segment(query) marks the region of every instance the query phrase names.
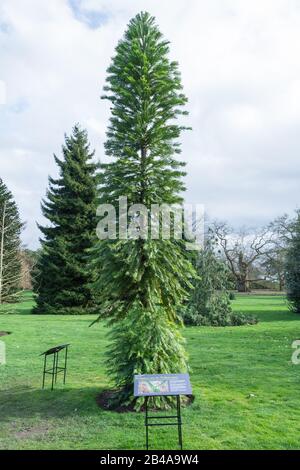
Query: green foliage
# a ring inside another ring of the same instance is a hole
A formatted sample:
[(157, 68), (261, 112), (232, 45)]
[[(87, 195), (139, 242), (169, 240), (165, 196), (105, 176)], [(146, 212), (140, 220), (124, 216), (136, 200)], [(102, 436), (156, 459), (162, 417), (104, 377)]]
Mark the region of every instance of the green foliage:
[(297, 313), (300, 313), (300, 211), (297, 212), (297, 217), (294, 224), (293, 223), (292, 232), (293, 234), (291, 240), (290, 240), (286, 258), (286, 280), (287, 296), (291, 309)]
[(231, 326), (256, 323), (256, 319), (247, 315), (235, 314), (232, 310), (228, 288), (228, 269), (225, 263), (217, 257), (214, 248), (214, 239), (209, 239), (206, 243), (204, 248), (199, 254), (196, 260), (196, 268), (198, 276), (195, 282), (195, 287), (192, 292), (190, 301), (182, 310), (182, 314), (183, 320), (186, 325), (221, 326)]
[(236, 298), (236, 296), (234, 292), (232, 291), (230, 291), (229, 294), (229, 300), (235, 300)]
[(18, 209), (12, 194), (4, 183), (0, 177), (0, 304), (10, 302), (16, 302), (20, 288), (21, 280), (21, 267), (20, 254), (21, 244), (20, 235), (23, 225), (21, 222)]
[(89, 145), (86, 131), (82, 130), (76, 125), (71, 136), (65, 138), (65, 144), (62, 149), (64, 158), (60, 161), (55, 155), (55, 160), (60, 170), (60, 175), (58, 179), (49, 178), (49, 189), (47, 193), (47, 200), (43, 201), (42, 208), (44, 216), (51, 222), (51, 226), (39, 227), (43, 234), (42, 249), (36, 266), (34, 278), (34, 288), (37, 295), (37, 306), (33, 313), (68, 314), (83, 314), (93, 311), (96, 305), (95, 297), (91, 284), (94, 279), (94, 274), (92, 270), (87, 269), (87, 251), (94, 244), (96, 221), (97, 193), (97, 177), (96, 173), (97, 165), (90, 161), (94, 153), (89, 151)]
[[(151, 204), (174, 204), (183, 202), (179, 192), (185, 189), (181, 180), (183, 163), (176, 160), (175, 155), (181, 152), (177, 140), (184, 127), (177, 125), (176, 118), (187, 113), (180, 109), (188, 101), (181, 91), (182, 87), (176, 62), (170, 62), (168, 58), (169, 47), (156, 26), (153, 18), (147, 13), (141, 13), (131, 20), (124, 37), (119, 43), (108, 73), (105, 99), (111, 102), (111, 115), (105, 147), (107, 155), (114, 158), (112, 162), (102, 165), (100, 202), (113, 204), (118, 215), (118, 198), (126, 195), (129, 204), (142, 203), (149, 209)], [(151, 240), (142, 237), (112, 240), (100, 240), (92, 251), (91, 265), (99, 274), (94, 286), (101, 292), (101, 309), (100, 318), (108, 318), (113, 327), (113, 342), (109, 351), (108, 368), (120, 390), (117, 399), (119, 403), (128, 403), (133, 400), (133, 375), (139, 373), (181, 372), (187, 369), (186, 358), (179, 329), (181, 321), (177, 314), (179, 305), (184, 301), (194, 270), (186, 254), (182, 241), (174, 240), (173, 236), (168, 240), (163, 240), (160, 233), (159, 239)], [(148, 224), (152, 220), (148, 211)], [(129, 224), (134, 219), (129, 217)]]

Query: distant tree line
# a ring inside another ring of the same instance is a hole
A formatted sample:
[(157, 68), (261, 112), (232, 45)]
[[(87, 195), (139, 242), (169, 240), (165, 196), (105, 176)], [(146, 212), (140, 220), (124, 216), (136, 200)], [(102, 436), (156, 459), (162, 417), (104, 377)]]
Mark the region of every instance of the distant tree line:
[(220, 247), (220, 255), (229, 268), (235, 289), (240, 292), (249, 292), (253, 289), (262, 289), (267, 288), (275, 290), (283, 291), (285, 287), (287, 266), (286, 265), (286, 259), (295, 222), (300, 213), (296, 211), (296, 219), (285, 215), (276, 219), (263, 228), (259, 229), (243, 228), (239, 230), (235, 230), (225, 222), (213, 222), (211, 226)]

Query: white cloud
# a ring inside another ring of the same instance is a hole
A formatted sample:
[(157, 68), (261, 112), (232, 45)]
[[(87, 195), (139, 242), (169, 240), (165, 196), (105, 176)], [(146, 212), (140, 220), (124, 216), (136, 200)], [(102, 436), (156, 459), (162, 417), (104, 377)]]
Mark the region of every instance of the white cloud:
[(96, 158), (103, 158), (103, 145), (110, 106), (100, 100), (106, 70), (115, 47), (130, 18), (140, 10), (146, 10), (155, 15), (162, 31), (171, 42), (171, 56), (179, 61), (185, 90), (189, 98), (190, 116), (188, 120), (194, 129), (183, 137), (183, 157), (187, 162), (187, 200), (204, 203), (211, 215), (229, 219), (233, 223), (261, 223), (284, 211), (291, 211), (298, 203), (300, 175), (299, 155), (300, 147), (300, 4), (295, 0), (256, 0), (244, 2), (237, 0), (198, 0), (163, 2), (156, 0), (52, 0), (46, 3), (35, 0), (2, 0), (0, 8), (0, 78), (7, 85), (7, 104), (0, 106), (0, 175), (14, 192), (27, 225), (23, 240), (35, 247), (39, 236), (34, 220), (41, 220), (40, 201), (45, 193), (48, 174), (56, 174), (52, 153), (59, 154), (65, 131), (69, 133), (75, 122), (80, 122), (88, 129), (92, 146), (96, 148)]

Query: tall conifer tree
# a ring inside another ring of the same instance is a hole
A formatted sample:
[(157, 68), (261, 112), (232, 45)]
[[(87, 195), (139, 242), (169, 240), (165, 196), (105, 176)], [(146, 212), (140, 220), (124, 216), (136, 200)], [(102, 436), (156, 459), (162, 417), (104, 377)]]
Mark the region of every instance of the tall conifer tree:
[(14, 302), (18, 300), (17, 295), (20, 289), (21, 277), (21, 269), (20, 250), (21, 244), (20, 235), (23, 225), (21, 222), (17, 206), (12, 194), (4, 183), (0, 177), (0, 304), (8, 302)]
[(34, 287), (37, 294), (37, 306), (34, 313), (71, 314), (81, 314), (90, 313), (95, 308), (95, 299), (91, 283), (94, 279), (92, 271), (87, 269), (87, 250), (91, 248), (95, 237), (97, 196), (97, 165), (91, 160), (94, 154), (89, 148), (87, 132), (76, 125), (71, 136), (65, 138), (65, 143), (62, 148), (63, 156), (62, 160), (54, 156), (56, 162), (59, 167), (60, 175), (58, 179), (49, 178), (49, 188), (47, 192), (47, 200), (42, 201), (42, 210), (45, 217), (52, 223), (47, 227), (38, 226), (45, 237), (41, 240), (42, 250), (36, 269), (36, 277), (34, 283)]
[[(181, 109), (188, 102), (183, 92), (177, 63), (168, 60), (169, 44), (162, 36), (153, 18), (147, 13), (141, 13), (131, 20), (125, 35), (116, 48), (116, 53), (108, 70), (107, 85), (104, 89), (107, 93), (103, 98), (111, 102), (111, 115), (105, 147), (107, 155), (115, 160), (102, 166), (100, 202), (113, 204), (118, 215), (119, 196), (126, 196), (129, 204), (143, 204), (149, 209), (151, 204), (182, 204), (180, 193), (184, 188), (182, 180), (184, 164), (176, 159), (176, 154), (180, 153), (180, 145), (177, 140), (184, 128), (176, 123), (176, 119), (187, 112)], [(118, 235), (116, 240), (109, 239), (99, 241), (95, 248), (92, 263), (98, 273), (96, 285), (102, 296), (100, 318), (108, 318), (112, 328), (111, 346), (108, 352), (108, 369), (119, 390), (116, 396), (116, 403), (131, 403), (133, 399), (133, 374), (150, 374), (177, 373), (187, 370), (187, 359), (180, 330), (181, 323), (177, 315), (178, 306), (186, 296), (186, 290), (190, 285), (190, 279), (194, 272), (181, 241), (176, 240), (171, 236), (170, 240), (146, 238), (140, 237), (123, 240)], [(157, 399), (155, 405), (162, 406), (167, 404)], [(134, 215), (128, 218), (129, 225), (134, 219)], [(152, 219), (148, 213), (148, 223)]]

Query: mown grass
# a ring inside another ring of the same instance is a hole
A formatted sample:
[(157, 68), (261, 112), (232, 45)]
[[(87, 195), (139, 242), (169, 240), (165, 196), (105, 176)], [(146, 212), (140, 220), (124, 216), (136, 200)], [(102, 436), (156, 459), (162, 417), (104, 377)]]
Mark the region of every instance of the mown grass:
[[(28, 294), (23, 303), (15, 307), (15, 315), (0, 315), (0, 330), (10, 330), (13, 334), (0, 338), (6, 343), (7, 355), (7, 364), (0, 367), (0, 449), (142, 449), (144, 445), (143, 413), (116, 413), (99, 409), (95, 400), (98, 393), (111, 385), (105, 371), (104, 352), (107, 345), (107, 330), (102, 323), (89, 328), (92, 316), (43, 316), (29, 315), (33, 302)], [(235, 310), (254, 314), (261, 320), (257, 325), (229, 328), (190, 327), (184, 330), (190, 357), (192, 386), (195, 397), (194, 403), (183, 411), (185, 449), (299, 449), (300, 403), (300, 366), (291, 364), (292, 342), (300, 337), (300, 320), (298, 316), (289, 312), (283, 296), (249, 296), (237, 296), (233, 304)], [(71, 342), (67, 383), (64, 387), (60, 382), (52, 393), (49, 388), (41, 391), (42, 359), (39, 354), (51, 346), (65, 342)], [(176, 429), (171, 427), (151, 429), (150, 438), (151, 447), (157, 449), (168, 449), (177, 448)]]

